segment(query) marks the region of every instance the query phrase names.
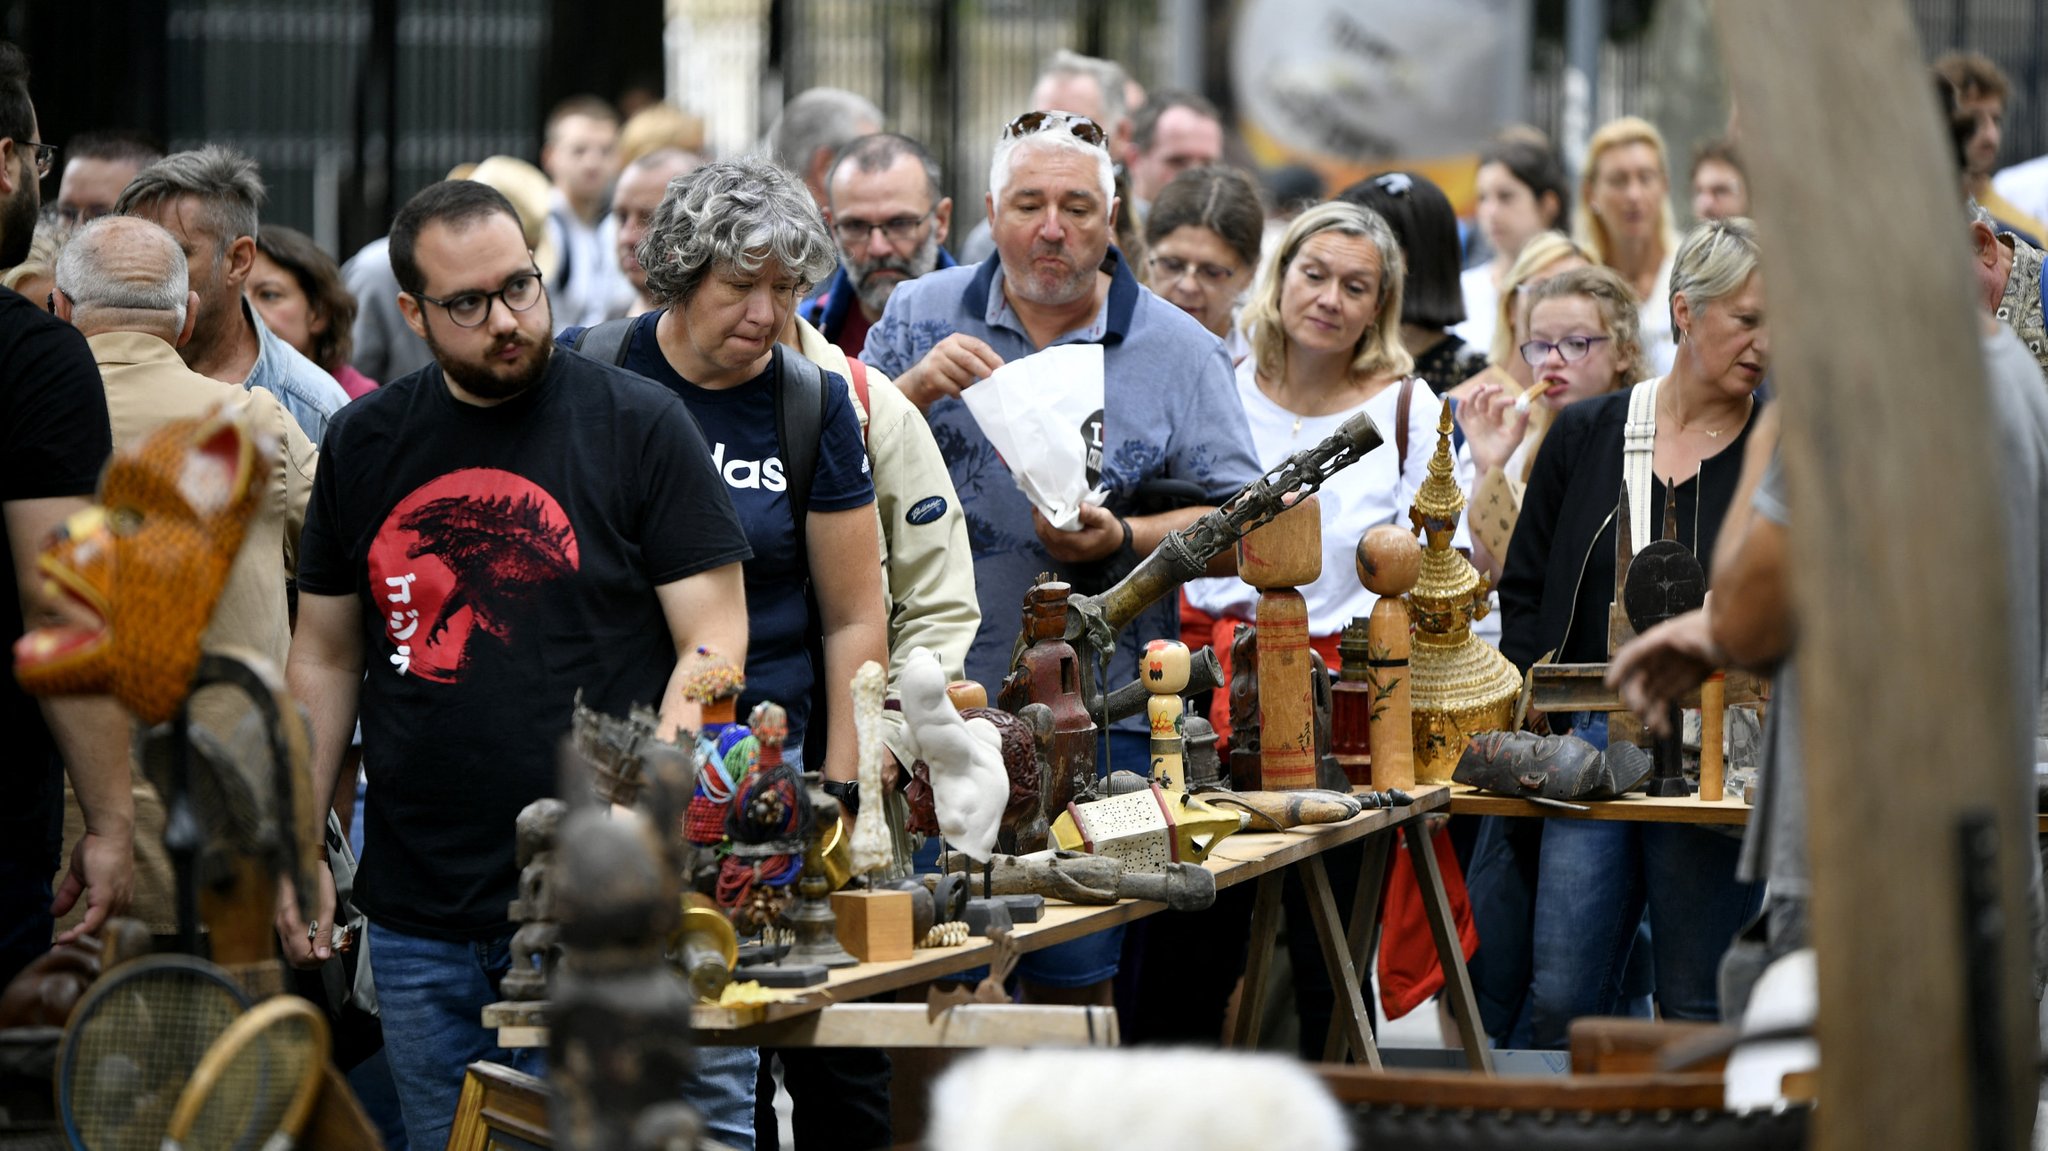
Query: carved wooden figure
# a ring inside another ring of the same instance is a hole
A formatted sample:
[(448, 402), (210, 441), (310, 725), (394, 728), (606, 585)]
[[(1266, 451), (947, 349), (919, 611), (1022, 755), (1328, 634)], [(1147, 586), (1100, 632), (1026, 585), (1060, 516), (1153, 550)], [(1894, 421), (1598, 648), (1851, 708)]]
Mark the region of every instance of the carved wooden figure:
[(1261, 591), (1255, 615), (1260, 647), (1259, 700), (1263, 786), (1274, 789), (1316, 786), (1317, 765), (1314, 729), (1314, 701), (1306, 603), (1296, 587), (1312, 582), (1322, 574), (1320, 502), (1313, 496), (1300, 500), (1265, 525), (1243, 536), (1238, 543), (1238, 576)]
[(1190, 677), (1190, 652), (1186, 645), (1176, 640), (1152, 640), (1146, 645), (1140, 667), (1141, 680), (1151, 696), (1147, 708), (1150, 729), (1151, 777), (1171, 792), (1186, 791), (1185, 748), (1182, 727), (1184, 703), (1179, 693), (1186, 688)]
[(1415, 779), (1410, 672), (1411, 636), (1408, 606), (1403, 598), (1420, 578), (1422, 550), (1413, 534), (1393, 525), (1380, 525), (1363, 534), (1356, 552), (1356, 568), (1362, 584), (1380, 597), (1372, 610), (1367, 627), (1367, 666), (1373, 701), (1369, 730), (1372, 786), (1382, 789), (1411, 788)]
[(1371, 786), (1370, 721), (1375, 695), (1370, 664), (1369, 622), (1366, 617), (1357, 617), (1344, 627), (1339, 645), (1341, 664), (1338, 679), (1332, 690), (1332, 750), (1349, 784), (1355, 787)]
[(502, 993), (510, 1000), (537, 1000), (546, 998), (547, 981), (555, 962), (559, 930), (555, 921), (549, 874), (560, 825), (567, 809), (560, 799), (544, 798), (527, 805), (516, 819), (516, 854), (520, 866), (519, 897), (508, 908), (508, 917), (520, 924), (510, 943), (512, 965), (502, 982)]

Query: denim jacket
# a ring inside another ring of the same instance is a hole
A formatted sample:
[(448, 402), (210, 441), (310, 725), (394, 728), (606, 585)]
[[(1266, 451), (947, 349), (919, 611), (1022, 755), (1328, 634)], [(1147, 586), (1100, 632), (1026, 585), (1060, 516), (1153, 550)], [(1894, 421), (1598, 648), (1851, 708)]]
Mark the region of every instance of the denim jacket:
[(248, 388), (262, 388), (272, 393), (299, 425), (315, 447), (320, 444), (329, 418), (350, 400), (347, 393), (333, 377), (268, 329), (254, 309), (243, 300), (244, 315), (253, 323), (258, 334), (260, 347), (256, 363), (243, 385)]

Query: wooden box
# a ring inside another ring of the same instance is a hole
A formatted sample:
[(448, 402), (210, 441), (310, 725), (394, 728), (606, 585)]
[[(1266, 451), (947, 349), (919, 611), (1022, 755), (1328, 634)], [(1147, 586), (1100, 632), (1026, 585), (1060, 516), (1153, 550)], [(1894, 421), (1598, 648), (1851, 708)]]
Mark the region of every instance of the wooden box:
[(836, 918), (836, 933), (841, 946), (863, 962), (907, 960), (913, 958), (913, 898), (908, 891), (839, 891), (831, 895), (832, 910)]

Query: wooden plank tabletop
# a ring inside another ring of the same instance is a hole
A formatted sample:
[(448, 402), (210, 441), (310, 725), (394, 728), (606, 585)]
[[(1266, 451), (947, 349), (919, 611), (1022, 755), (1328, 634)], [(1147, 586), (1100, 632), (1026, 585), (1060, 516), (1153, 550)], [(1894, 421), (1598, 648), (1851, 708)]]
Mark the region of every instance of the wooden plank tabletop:
[[(986, 939), (972, 939), (958, 947), (918, 949), (910, 960), (858, 964), (831, 972), (826, 982), (803, 991), (798, 1000), (743, 1008), (700, 1005), (693, 1009), (692, 1026), (703, 1031), (729, 1031), (785, 1021), (835, 1004), (870, 998), (986, 965), (994, 952)], [(1453, 789), (1445, 785), (1420, 785), (1408, 791), (1415, 801), (1410, 807), (1367, 811), (1343, 823), (1293, 828), (1282, 832), (1238, 833), (1224, 839), (1203, 866), (1216, 875), (1219, 889), (1242, 883), (1335, 847), (1449, 807)], [(1109, 906), (1083, 906), (1048, 900), (1040, 922), (1018, 925), (1012, 932), (1021, 952), (1036, 951), (1162, 911), (1165, 904), (1129, 899)], [(545, 1046), (544, 1002), (507, 1002), (488, 1005), (483, 1012), (483, 1026), (500, 1030), (501, 1046)]]
[(1699, 825), (1746, 825), (1753, 808), (1732, 791), (1719, 804), (1702, 801), (1697, 794), (1685, 797), (1651, 797), (1634, 793), (1615, 800), (1586, 801), (1587, 812), (1576, 812), (1482, 792), (1463, 784), (1451, 784), (1449, 807), (1451, 814), (1490, 815), (1694, 824)]

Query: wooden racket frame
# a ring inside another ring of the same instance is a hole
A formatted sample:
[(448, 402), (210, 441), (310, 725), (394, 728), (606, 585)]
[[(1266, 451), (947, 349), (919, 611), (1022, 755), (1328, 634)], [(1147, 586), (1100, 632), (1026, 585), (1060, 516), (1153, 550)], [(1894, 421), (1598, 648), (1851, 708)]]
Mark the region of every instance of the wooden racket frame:
[(293, 996), (277, 996), (261, 1002), (235, 1021), (214, 1042), (195, 1069), (173, 1110), (166, 1134), (165, 1148), (181, 1147), (227, 1068), (253, 1043), (274, 1026), (296, 1019), (304, 1019), (311, 1031), (315, 1057), (308, 1060), (281, 1119), (278, 1131), (262, 1145), (266, 1148), (294, 1146), (302, 1134), (319, 1096), (328, 1059), (330, 1029), (324, 1013), (309, 1001)]
[(152, 972), (175, 970), (218, 984), (246, 1011), (250, 1003), (248, 992), (223, 968), (206, 960), (182, 954), (155, 954), (132, 959), (105, 973), (88, 988), (75, 1007), (58, 1046), (54, 1089), (59, 1120), (67, 1140), (74, 1148), (84, 1145), (71, 1114), (71, 1066), (77, 1034), (81, 1023), (95, 1017), (99, 1001), (127, 988), (130, 983), (150, 978)]

